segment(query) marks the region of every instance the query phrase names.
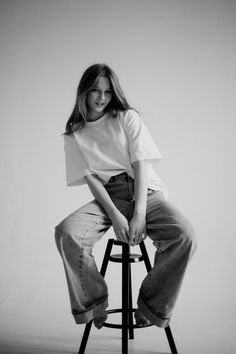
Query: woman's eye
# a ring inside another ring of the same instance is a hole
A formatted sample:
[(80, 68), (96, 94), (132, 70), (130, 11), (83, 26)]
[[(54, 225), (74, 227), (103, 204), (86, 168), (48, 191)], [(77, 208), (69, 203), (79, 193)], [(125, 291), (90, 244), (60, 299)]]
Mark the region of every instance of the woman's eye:
[[(101, 92), (98, 88), (94, 88), (90, 91), (97, 94), (102, 94), (102, 90)], [(104, 92), (106, 95), (112, 95), (112, 91), (110, 90), (108, 90)]]

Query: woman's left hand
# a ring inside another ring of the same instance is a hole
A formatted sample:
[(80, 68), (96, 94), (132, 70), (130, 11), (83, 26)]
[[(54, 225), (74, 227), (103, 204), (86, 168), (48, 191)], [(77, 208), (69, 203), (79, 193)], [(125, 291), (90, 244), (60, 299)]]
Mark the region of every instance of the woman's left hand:
[(145, 216), (135, 215), (134, 215), (131, 220), (129, 224), (129, 244), (132, 246), (134, 246), (138, 244), (146, 238), (146, 225)]

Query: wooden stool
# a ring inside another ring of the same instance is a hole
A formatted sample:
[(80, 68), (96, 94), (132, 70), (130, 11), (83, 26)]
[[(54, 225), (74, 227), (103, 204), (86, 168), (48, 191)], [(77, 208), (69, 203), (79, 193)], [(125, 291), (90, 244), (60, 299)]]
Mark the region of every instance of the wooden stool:
[[(153, 325), (151, 324), (143, 327), (133, 323), (133, 313), (137, 309), (133, 308), (132, 299), (131, 265), (133, 263), (144, 261), (148, 273), (152, 269), (151, 264), (143, 240), (139, 244), (141, 254), (134, 254), (130, 253), (130, 246), (127, 244), (113, 239), (109, 239), (107, 245), (100, 273), (104, 278), (109, 261), (123, 264), (122, 265), (122, 308), (107, 310), (108, 318), (110, 314), (122, 312), (122, 324), (105, 322), (103, 325), (105, 327), (121, 329), (122, 331), (122, 354), (128, 354), (128, 332), (129, 334), (129, 339), (134, 339), (134, 328), (145, 328)], [(93, 321), (86, 324), (78, 354), (84, 354), (91, 327)], [(178, 354), (172, 334), (169, 326), (164, 328), (172, 354)], [(122, 254), (111, 254), (113, 245), (117, 245), (122, 247)]]

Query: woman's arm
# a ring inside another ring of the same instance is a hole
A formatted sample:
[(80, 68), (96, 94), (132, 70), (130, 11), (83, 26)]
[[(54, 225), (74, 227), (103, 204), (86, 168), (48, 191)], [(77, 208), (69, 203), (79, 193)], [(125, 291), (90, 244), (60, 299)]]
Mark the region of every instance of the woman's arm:
[(117, 209), (110, 197), (108, 193), (99, 179), (96, 175), (86, 175), (85, 179), (89, 187), (91, 192), (96, 200), (100, 203), (105, 210), (111, 220), (117, 239), (124, 242), (129, 242), (129, 225), (127, 220), (123, 214)]
[(146, 221), (146, 215), (147, 193), (147, 161), (135, 161), (132, 165), (134, 172), (134, 180), (135, 202), (135, 207), (133, 217), (130, 222), (129, 227), (129, 237), (131, 245), (135, 245), (139, 243), (142, 239), (143, 234), (145, 233)]

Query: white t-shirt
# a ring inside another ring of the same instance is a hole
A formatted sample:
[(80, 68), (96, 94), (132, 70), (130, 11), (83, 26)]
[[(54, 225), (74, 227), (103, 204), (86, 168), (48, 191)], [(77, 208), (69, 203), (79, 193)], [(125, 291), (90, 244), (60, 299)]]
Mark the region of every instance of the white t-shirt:
[(130, 109), (119, 113), (116, 118), (112, 117), (108, 114), (93, 122), (87, 122), (83, 128), (70, 135), (64, 135), (66, 171), (66, 178), (68, 186), (80, 185), (86, 183), (84, 176), (91, 174), (96, 174), (100, 179), (103, 184), (106, 184), (112, 176), (126, 172), (134, 179), (134, 172), (131, 164), (135, 161), (141, 160), (145, 160), (149, 162), (148, 167), (148, 188), (155, 190), (161, 190), (166, 194), (167, 190), (165, 186), (157, 175), (151, 165), (153, 163), (159, 161), (162, 157), (147, 129), (136, 111)]

